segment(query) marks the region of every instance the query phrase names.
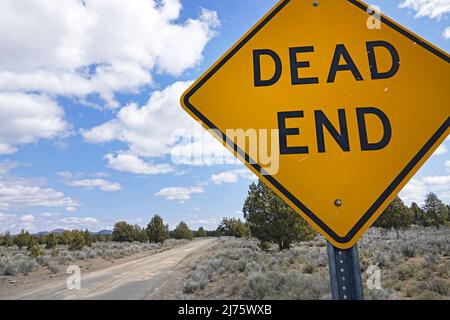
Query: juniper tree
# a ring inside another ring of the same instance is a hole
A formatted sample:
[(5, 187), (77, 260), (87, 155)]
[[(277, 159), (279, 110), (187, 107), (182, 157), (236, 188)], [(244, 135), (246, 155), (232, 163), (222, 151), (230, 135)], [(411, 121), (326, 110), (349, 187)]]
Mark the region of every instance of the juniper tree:
[(124, 221), (120, 221), (115, 224), (113, 229), (112, 238), (113, 241), (122, 242), (133, 242), (134, 240), (135, 230), (133, 226)]
[(206, 237), (207, 235), (205, 229), (201, 226), (200, 226), (196, 233), (196, 236), (199, 237)]
[(46, 238), (46, 249), (52, 249), (56, 247), (58, 243), (57, 236), (53, 233), (49, 233)]
[(222, 236), (233, 236), (237, 238), (248, 237), (250, 233), (249, 234), (249, 229), (247, 225), (239, 219), (237, 218), (223, 218), (217, 229), (217, 233)]
[(20, 248), (28, 246), (31, 240), (31, 236), (28, 231), (26, 231), (22, 229), (20, 234), (15, 237), (14, 237), (13, 241), (15, 245), (16, 245)]
[(185, 239), (192, 240), (193, 238), (193, 234), (192, 232), (184, 221), (181, 221), (177, 226), (173, 232), (175, 240), (176, 239)]
[(147, 226), (147, 229), (146, 229), (149, 241), (152, 242), (161, 243), (165, 241), (165, 240), (169, 238), (169, 229), (168, 225), (164, 223), (163, 219), (159, 215), (155, 215), (151, 220)]
[(386, 208), (383, 212), (374, 223), (374, 226), (386, 229), (392, 229), (390, 228), (399, 229), (405, 229), (409, 227), (412, 223), (414, 218), (414, 214), (412, 210), (404, 204), (402, 200), (397, 196)]
[(249, 226), (251, 235), (259, 239), (262, 243), (271, 242), (278, 244), (279, 250), (285, 249), (289, 249), (292, 242), (308, 240), (312, 239), (316, 234), (314, 230), (282, 199), (260, 180), (257, 184), (253, 183), (249, 186), (248, 196), (245, 201), (243, 209), (244, 216)]
[(436, 194), (432, 193), (428, 193), (425, 200), (424, 205), (422, 209), (425, 211), (425, 220), (426, 224), (434, 226), (438, 229), (440, 225), (444, 225), (447, 219), (447, 208), (437, 196)]

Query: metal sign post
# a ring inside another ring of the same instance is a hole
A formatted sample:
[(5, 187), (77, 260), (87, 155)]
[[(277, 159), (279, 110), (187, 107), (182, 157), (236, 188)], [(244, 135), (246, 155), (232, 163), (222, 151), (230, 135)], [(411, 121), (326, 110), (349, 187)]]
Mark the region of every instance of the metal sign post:
[(329, 242), (327, 240), (327, 247), (330, 278), (331, 282), (332, 300), (364, 300), (359, 260), (359, 256), (356, 244), (349, 249), (340, 249), (334, 246)]

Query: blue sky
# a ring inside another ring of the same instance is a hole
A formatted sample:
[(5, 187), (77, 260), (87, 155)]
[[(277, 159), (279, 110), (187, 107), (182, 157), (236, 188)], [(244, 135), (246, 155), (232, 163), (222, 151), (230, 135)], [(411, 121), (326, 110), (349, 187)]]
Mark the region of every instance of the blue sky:
[[(196, 128), (178, 105), (180, 93), (224, 53), (243, 34), (277, 2), (272, 0), (171, 0), (154, 2), (150, 0), (121, 1), (86, 0), (84, 5), (77, 0), (41, 0), (31, 5), (26, 0), (5, 0), (0, 15), (0, 232), (18, 232), (23, 227), (33, 232), (61, 227), (69, 228), (110, 229), (118, 219), (145, 225), (154, 214), (160, 214), (172, 228), (182, 219), (195, 229), (202, 225), (209, 229), (215, 228), (222, 217), (242, 217), (241, 210), (248, 186), (254, 178), (239, 164), (193, 165), (188, 163), (174, 164), (171, 159), (172, 131), (180, 128), (191, 134)], [(416, 1), (384, 0), (370, 2), (380, 7), (382, 12), (447, 52), (450, 48), (449, 0)], [(448, 138), (400, 195), (407, 202), (420, 201), (426, 192), (433, 191), (450, 204), (450, 143)], [(215, 151), (218, 146), (206, 139)]]

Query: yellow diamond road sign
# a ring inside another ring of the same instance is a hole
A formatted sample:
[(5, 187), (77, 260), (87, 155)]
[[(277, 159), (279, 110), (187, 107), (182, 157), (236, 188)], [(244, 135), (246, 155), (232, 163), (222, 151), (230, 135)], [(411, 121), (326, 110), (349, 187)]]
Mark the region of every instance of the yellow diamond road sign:
[[(215, 129), (213, 133), (219, 139), (257, 175), (334, 245), (341, 248), (349, 248), (355, 243), (438, 146), (449, 135), (450, 111), (450, 78), (449, 55), (391, 20), (369, 9), (366, 4), (356, 0), (282, 0), (184, 93), (181, 103), (186, 111), (206, 128)], [(237, 132), (244, 133), (244, 139), (238, 137)]]

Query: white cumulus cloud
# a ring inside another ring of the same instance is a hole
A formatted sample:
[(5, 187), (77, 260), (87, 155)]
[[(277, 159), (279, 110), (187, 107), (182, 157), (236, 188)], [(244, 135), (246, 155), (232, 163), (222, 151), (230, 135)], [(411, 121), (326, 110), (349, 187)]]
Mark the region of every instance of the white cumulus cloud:
[(13, 164), (6, 162), (0, 164), (0, 169), (3, 168), (0, 172), (0, 210), (17, 210), (26, 208), (41, 207), (76, 207), (80, 205), (73, 199), (67, 196), (62, 192), (56, 190), (45, 186), (39, 181), (35, 179), (29, 179), (16, 176), (9, 173), (7, 168), (12, 168)]
[[(209, 40), (215, 35), (219, 22), (216, 12), (200, 8), (197, 17), (180, 20), (182, 6), (180, 0), (132, 0), (125, 2), (118, 0), (37, 0), (32, 2), (25, 0), (5, 0), (0, 3), (0, 154), (10, 154), (16, 152), (21, 145), (34, 143), (41, 139), (53, 139), (66, 136), (71, 126), (65, 120), (63, 108), (56, 103), (59, 96), (68, 97), (85, 104), (115, 108), (120, 105), (115, 98), (116, 93), (138, 93), (156, 85), (153, 81), (154, 74), (165, 74), (177, 76), (202, 62), (202, 53)], [(101, 131), (103, 137), (96, 137), (101, 141), (107, 140), (108, 131), (105, 124)], [(96, 141), (95, 132), (91, 132), (92, 140)], [(111, 128), (110, 135), (116, 131)]]
[(171, 138), (177, 130), (192, 127), (192, 120), (186, 113), (182, 111), (179, 102), (181, 95), (189, 86), (190, 82), (176, 82), (163, 90), (153, 92), (147, 103), (141, 107), (134, 103), (127, 105), (120, 109), (115, 119), (88, 130), (83, 131), (84, 138), (87, 142), (98, 143), (104, 143), (116, 140), (126, 143), (129, 146), (130, 152), (136, 155), (148, 157), (160, 157), (169, 153), (171, 148), (176, 142)]
[(448, 151), (447, 147), (443, 144), (439, 146), (433, 154), (434, 155), (442, 155), (447, 153)]
[[(63, 178), (63, 180), (66, 185), (74, 187), (78, 187), (90, 190), (94, 189), (98, 189), (105, 192), (109, 192), (118, 191), (122, 189), (122, 187), (119, 183), (110, 181), (102, 178), (80, 178), (84, 175), (81, 173), (73, 174), (68, 171), (63, 171), (56, 174)], [(65, 211), (70, 211), (70, 209), (68, 210)]]
[(0, 88), (0, 154), (7, 154), (15, 152), (18, 146), (30, 143), (34, 143), (41, 139), (48, 139), (60, 137), (66, 134), (69, 129), (69, 125), (65, 120), (64, 110), (52, 99), (44, 95), (32, 94), (27, 94), (16, 92), (1, 92)]
[(93, 189), (97, 188), (103, 191), (107, 192), (118, 191), (122, 189), (121, 185), (118, 183), (102, 179), (83, 179), (79, 180), (74, 180), (68, 183), (68, 185), (76, 187), (81, 187), (87, 189)]
[(196, 186), (192, 187), (172, 187), (164, 188), (154, 194), (157, 196), (159, 196), (163, 197), (168, 200), (176, 200), (183, 201), (191, 199), (192, 194), (196, 194), (204, 192), (203, 188), (199, 186)]
[(244, 178), (250, 180), (256, 180), (257, 178), (249, 169), (245, 168), (243, 169), (230, 170), (222, 172), (221, 172), (217, 174), (213, 174), (210, 178), (210, 180), (212, 183), (220, 185), (226, 183), (236, 183), (239, 179), (240, 178)]
[(413, 9), (416, 13), (416, 17), (426, 17), (439, 19), (445, 15), (450, 12), (450, 0), (403, 0), (399, 5), (400, 9), (401, 8)]
[[(226, 149), (181, 109), (179, 101), (182, 94), (192, 82), (186, 82), (176, 82), (159, 91), (154, 91), (146, 104), (142, 106), (132, 103), (120, 109), (116, 118), (100, 125), (87, 130), (81, 130), (85, 141), (92, 143), (106, 143), (114, 141), (119, 141), (127, 144), (128, 150), (120, 152), (116, 155), (108, 153), (105, 157), (110, 167), (117, 170), (140, 174), (170, 173), (175, 169), (165, 164), (153, 164), (154, 160), (170, 155), (175, 164), (204, 165), (218, 163), (234, 163), (238, 162)], [(146, 162), (144, 158), (153, 158), (151, 163)]]
[(176, 76), (201, 62), (204, 46), (215, 35), (215, 29), (219, 24), (217, 13), (202, 8), (197, 18), (193, 18), (183, 21), (179, 20), (182, 7), (180, 0), (132, 0), (125, 2), (118, 0), (36, 0), (31, 2), (26, 0), (3, 0), (0, 7), (0, 88), (5, 91), (30, 91), (58, 95), (84, 97), (94, 94), (99, 95), (112, 106), (118, 105), (113, 99), (116, 92), (135, 91), (152, 84), (152, 73), (158, 72)]
[(19, 220), (23, 222), (33, 222), (34, 220), (34, 216), (30, 214), (31, 215), (24, 215), (20, 216)]
[(173, 172), (175, 170), (173, 166), (165, 163), (155, 164), (144, 161), (137, 156), (132, 154), (120, 153), (116, 155), (112, 154), (106, 154), (105, 158), (108, 162), (109, 167), (118, 171), (147, 175), (162, 174)]
[(445, 39), (450, 39), (450, 26), (448, 27), (444, 30), (443, 35)]

